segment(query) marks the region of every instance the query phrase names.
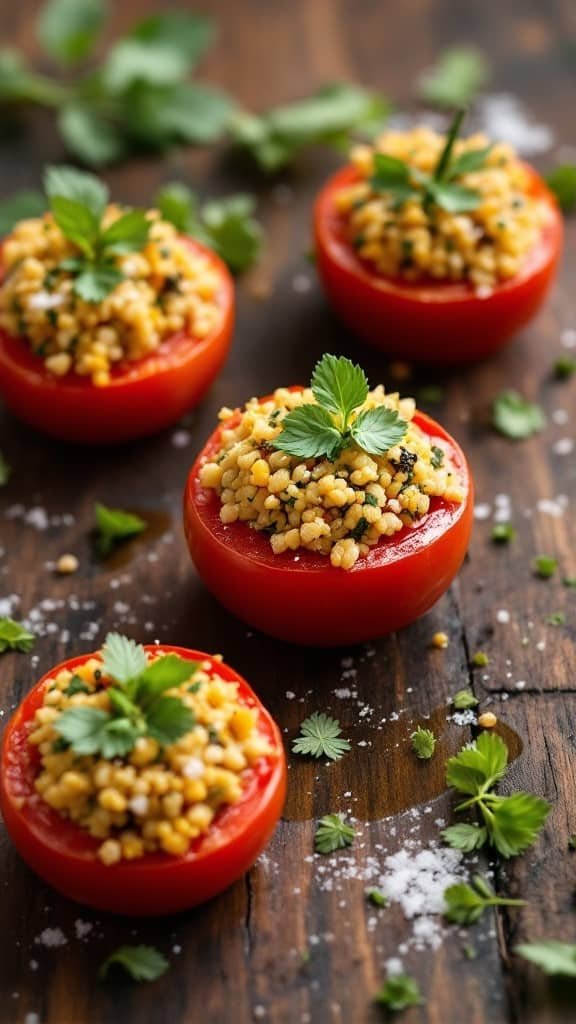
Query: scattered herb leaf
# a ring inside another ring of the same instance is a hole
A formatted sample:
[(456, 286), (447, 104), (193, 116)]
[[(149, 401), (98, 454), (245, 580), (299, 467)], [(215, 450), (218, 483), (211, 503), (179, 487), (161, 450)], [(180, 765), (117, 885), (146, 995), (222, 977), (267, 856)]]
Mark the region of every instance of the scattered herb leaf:
[(486, 909), (497, 906), (526, 906), (526, 901), (513, 899), (497, 896), (482, 876), (477, 875), (472, 878), (472, 885), (462, 882), (448, 887), (444, 893), (445, 908), (444, 915), (448, 921), (463, 925), (470, 925), (477, 921)]
[(473, 666), (478, 667), (485, 667), (489, 664), (489, 660), (488, 656), (485, 652), (479, 651), (474, 653), (471, 660)]
[(321, 818), (318, 823), (315, 834), (315, 848), (318, 853), (328, 854), (345, 847), (352, 845), (356, 834), (353, 826), (346, 822), (342, 814), (328, 814)]
[(424, 1000), (417, 982), (410, 976), (406, 974), (391, 974), (375, 997), (375, 1002), (394, 1012), (398, 1012), (413, 1006), (423, 1005)]
[(122, 946), (110, 955), (102, 964), (99, 971), (99, 975), (102, 979), (106, 977), (111, 967), (119, 966), (136, 981), (154, 981), (168, 970), (169, 964), (165, 957), (154, 947), (141, 945), (137, 946)]
[(0, 620), (0, 654), (10, 650), (27, 653), (33, 648), (37, 637), (21, 624), (8, 617), (2, 617)]
[(492, 409), (492, 422), (495, 429), (504, 436), (514, 440), (526, 439), (541, 431), (545, 425), (546, 421), (542, 409), (536, 404), (530, 402), (514, 390), (506, 390), (494, 399)]
[(543, 579), (551, 578), (556, 572), (558, 565), (557, 559), (549, 556), (540, 555), (535, 558), (533, 565), (534, 571), (536, 575)]
[(95, 506), (95, 515), (98, 534), (98, 546), (101, 554), (107, 555), (116, 543), (142, 533), (147, 527), (146, 523), (140, 516), (117, 509), (110, 508), (98, 502)]
[(332, 760), (338, 760), (351, 749), (349, 741), (340, 737), (342, 731), (337, 720), (319, 712), (314, 712), (301, 723), (299, 736), (293, 740), (292, 749), (294, 753), (312, 756), (317, 758), (326, 757)]
[(547, 624), (558, 627), (566, 625), (566, 617), (565, 612), (559, 611), (550, 614), (546, 619)]
[(366, 890), (366, 897), (370, 903), (380, 908), (385, 908), (388, 904), (388, 900), (384, 893), (379, 889), (374, 887)]
[(566, 380), (571, 378), (574, 373), (576, 373), (576, 358), (569, 355), (562, 355), (554, 362), (554, 377), (558, 380)]
[(516, 537), (516, 531), (510, 522), (501, 522), (494, 525), (491, 532), (491, 540), (497, 544), (508, 544)]
[(549, 187), (556, 197), (559, 205), (565, 213), (571, 213), (576, 207), (576, 165), (572, 164), (565, 164), (559, 166), (550, 172), (545, 179)]
[(571, 977), (576, 977), (576, 945), (555, 940), (549, 939), (531, 943), (522, 944), (514, 948), (516, 953), (541, 968), (547, 975), (561, 975)]
[[(456, 692), (457, 693), (451, 698), (451, 703), (454, 708), (459, 711), (470, 709), (478, 706), (479, 701), (475, 696), (470, 688), (464, 688)], [(486, 661), (478, 662), (473, 660), (474, 664), (487, 664), (487, 657)]]
[(432, 731), (418, 726), (418, 729), (412, 733), (410, 737), (413, 749), (419, 759), (430, 759), (434, 753), (436, 745), (436, 737)]

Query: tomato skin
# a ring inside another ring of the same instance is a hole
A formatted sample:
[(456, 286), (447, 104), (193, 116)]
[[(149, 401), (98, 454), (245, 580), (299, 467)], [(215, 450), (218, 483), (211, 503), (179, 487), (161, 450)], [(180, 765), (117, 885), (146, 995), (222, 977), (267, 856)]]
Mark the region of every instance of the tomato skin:
[(473, 510), (473, 483), (464, 455), (450, 436), (433, 420), (419, 412), (414, 421), (449, 451), (466, 486), (467, 498), (459, 505), (432, 498), (431, 511), (415, 530), (402, 530), (399, 535), (383, 540), (348, 571), (332, 567), (327, 557), (303, 549), (274, 556), (267, 535), (239, 522), (224, 526), (219, 519), (220, 500), (215, 491), (203, 488), (199, 481), (200, 466), (219, 449), (222, 426), (214, 432), (190, 471), (184, 495), (184, 528), (191, 556), (204, 583), (229, 611), (252, 626), (285, 641), (314, 646), (334, 646), (364, 642), (399, 629), (424, 614), (447, 589), (463, 560), (471, 533)]
[(99, 842), (45, 804), (34, 791), (34, 780), (39, 764), (39, 755), (27, 741), (27, 724), (41, 705), (45, 680), (64, 668), (72, 669), (94, 655), (85, 655), (68, 660), (51, 670), (29, 692), (6, 727), (2, 745), (0, 787), (0, 808), (12, 841), (27, 864), (48, 883), (69, 898), (101, 910), (138, 916), (159, 915), (178, 912), (203, 903), (227, 888), (250, 868), (272, 835), (283, 808), (286, 790), (286, 761), (279, 729), (247, 683), (233, 669), (202, 652), (164, 645), (145, 647), (148, 652), (173, 652), (190, 660), (210, 660), (224, 680), (239, 683), (239, 695), (244, 703), (258, 708), (260, 728), (278, 752), (277, 760), (263, 759), (247, 772), (248, 785), (240, 801), (220, 811), (208, 832), (197, 840), (186, 856), (176, 857), (161, 853), (148, 854), (139, 859), (106, 866), (95, 856)]
[(73, 373), (58, 378), (48, 372), (41, 358), (35, 355), (24, 340), (10, 336), (0, 329), (0, 393), (11, 411), (29, 425), (58, 439), (93, 444), (121, 442), (153, 434), (171, 425), (201, 400), (224, 363), (230, 346), (234, 322), (234, 285), (227, 267), (212, 251), (191, 239), (185, 239), (190, 248), (207, 258), (220, 280), (221, 325), (204, 339), (193, 339), (183, 331), (166, 339), (155, 352), (137, 361), (123, 363), (112, 369), (110, 383), (103, 387), (95, 387), (89, 379)]
[(343, 221), (334, 204), (334, 194), (359, 179), (353, 166), (346, 166), (330, 178), (317, 197), (314, 212), (314, 226), (316, 261), (320, 278), (333, 307), (353, 333), (385, 352), (408, 360), (442, 364), (464, 363), (486, 358), (500, 349), (535, 316), (544, 300), (553, 280), (562, 249), (563, 223), (556, 201), (542, 180), (531, 167), (525, 165), (530, 175), (530, 192), (547, 204), (550, 222), (543, 229), (540, 241), (529, 255), (523, 268), (513, 279), (495, 286), (490, 295), (481, 298), (467, 284), (439, 282), (408, 282), (380, 276), (358, 257), (345, 237)]

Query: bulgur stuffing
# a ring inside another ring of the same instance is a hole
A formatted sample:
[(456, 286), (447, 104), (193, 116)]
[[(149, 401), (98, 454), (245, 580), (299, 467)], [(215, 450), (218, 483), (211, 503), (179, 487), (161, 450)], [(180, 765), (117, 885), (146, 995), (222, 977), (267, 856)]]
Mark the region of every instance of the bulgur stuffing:
[[(65, 669), (47, 680), (42, 705), (35, 713), (28, 741), (40, 750), (41, 766), (35, 782), (36, 791), (48, 805), (101, 841), (97, 855), (106, 866), (159, 851), (178, 856), (185, 855), (195, 839), (207, 832), (218, 810), (241, 799), (246, 771), (261, 758), (277, 756), (258, 726), (258, 711), (239, 700), (236, 684), (224, 681), (206, 660), (198, 666), (190, 662), (190, 678), (167, 692), (178, 699), (195, 715), (192, 728), (171, 745), (163, 746), (150, 735), (141, 735), (129, 753), (109, 759), (102, 756), (79, 754), (72, 745), (67, 747), (57, 729), (61, 713), (82, 707), (110, 712), (109, 682), (99, 657), (92, 657), (72, 671)], [(162, 653), (156, 658), (147, 657), (149, 665), (165, 657)]]
[[(19, 222), (2, 247), (4, 278), (0, 287), (0, 324), (10, 335), (22, 337), (43, 360), (47, 369), (58, 378), (70, 372), (89, 377), (96, 386), (108, 385), (113, 367), (121, 362), (138, 360), (157, 350), (164, 339), (184, 329), (200, 341), (217, 327), (221, 318), (218, 294), (219, 282), (207, 259), (190, 248), (172, 225), (152, 210), (146, 215), (151, 224), (148, 241), (142, 251), (119, 254), (114, 264), (125, 276), (100, 302), (85, 301), (74, 292), (72, 271), (61, 268), (62, 262), (77, 257), (78, 249), (64, 235), (51, 214)], [(118, 220), (123, 212), (118, 206), (108, 204), (103, 219), (104, 228)]]
[[(351, 160), (361, 180), (344, 188), (336, 196), (337, 208), (345, 220), (347, 234), (358, 256), (372, 264), (380, 275), (415, 281), (428, 278), (469, 282), (477, 289), (487, 289), (516, 275), (538, 240), (548, 215), (547, 207), (531, 194), (529, 175), (510, 145), (500, 143), (492, 144), (480, 168), (458, 175), (458, 186), (479, 192), (479, 202), (475, 209), (454, 213), (412, 195), (404, 201), (389, 193), (374, 189), (370, 181), (375, 169), (375, 154), (384, 154), (404, 161), (414, 175), (413, 184), (417, 187), (419, 171), (430, 175), (436, 166), (446, 141), (445, 137), (426, 127), (418, 127), (406, 132), (386, 132), (372, 146), (358, 145), (352, 149)], [(481, 133), (454, 142), (454, 159), (489, 146), (488, 139)]]
[(401, 399), (397, 393), (385, 394), (382, 385), (369, 392), (361, 410), (382, 407), (397, 411), (408, 425), (404, 440), (382, 455), (370, 455), (355, 446), (345, 448), (334, 458), (301, 458), (274, 449), (274, 442), (282, 430), (282, 421), (290, 411), (315, 401), (312, 390), (292, 391), (281, 388), (268, 400), (250, 399), (242, 413), (222, 409), (221, 447), (200, 469), (200, 484), (215, 489), (221, 501), (220, 518), (225, 525), (238, 520), (269, 533), (272, 550), (277, 555), (302, 548), (328, 556), (332, 566), (349, 569), (384, 537), (389, 537), (406, 527), (413, 528), (428, 513), (432, 496), (459, 503), (466, 495), (443, 441), (427, 436), (413, 420), (416, 405), (412, 398)]

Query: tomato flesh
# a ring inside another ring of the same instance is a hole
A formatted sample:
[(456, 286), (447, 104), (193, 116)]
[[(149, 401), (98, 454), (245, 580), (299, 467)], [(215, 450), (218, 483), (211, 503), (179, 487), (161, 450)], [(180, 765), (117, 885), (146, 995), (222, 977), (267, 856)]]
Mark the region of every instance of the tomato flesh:
[(316, 261), (320, 278), (333, 307), (352, 332), (385, 352), (412, 361), (453, 364), (486, 358), (501, 348), (534, 317), (544, 300), (553, 280), (562, 248), (563, 224), (555, 199), (534, 170), (526, 165), (529, 175), (529, 192), (547, 205), (548, 219), (538, 242), (515, 277), (494, 286), (489, 295), (479, 296), (469, 284), (433, 280), (414, 282), (383, 277), (357, 255), (346, 236), (344, 219), (335, 206), (335, 194), (360, 179), (355, 168), (347, 166), (331, 177), (317, 197), (314, 214)]
[(219, 451), (222, 426), (214, 432), (190, 471), (184, 495), (184, 527), (191, 556), (204, 583), (229, 611), (256, 628), (286, 641), (315, 646), (333, 646), (363, 642), (394, 631), (410, 623), (427, 611), (448, 587), (463, 561), (471, 532), (473, 508), (473, 484), (464, 455), (453, 439), (430, 417), (418, 412), (414, 420), (452, 459), (467, 491), (463, 503), (451, 503), (434, 497), (429, 512), (414, 529), (405, 528), (393, 537), (383, 539), (348, 571), (333, 567), (326, 556), (306, 550), (274, 555), (267, 535), (239, 521), (225, 526), (219, 519), (220, 499), (214, 490), (201, 487), (199, 476), (202, 465)]
[(36, 429), (60, 439), (93, 444), (120, 442), (153, 434), (171, 425), (201, 400), (224, 363), (230, 346), (234, 320), (234, 285), (227, 267), (212, 251), (190, 239), (185, 239), (190, 248), (208, 260), (220, 283), (218, 299), (222, 317), (217, 328), (200, 341), (182, 331), (164, 340), (156, 351), (138, 360), (120, 363), (113, 367), (109, 384), (102, 387), (94, 386), (90, 379), (71, 372), (59, 379), (48, 372), (42, 359), (34, 354), (25, 339), (11, 337), (0, 329), (0, 393), (9, 409), (18, 417)]
[(38, 751), (28, 743), (29, 723), (42, 703), (45, 680), (63, 669), (73, 669), (95, 655), (86, 655), (66, 661), (45, 675), (27, 695), (6, 728), (2, 748), (2, 773), (0, 779), (0, 805), (8, 833), (22, 857), (37, 874), (67, 897), (98, 909), (137, 916), (167, 914), (184, 910), (206, 901), (227, 888), (250, 868), (272, 835), (283, 808), (286, 790), (286, 762), (279, 729), (247, 683), (233, 669), (202, 652), (170, 646), (160, 645), (145, 648), (150, 652), (174, 652), (191, 661), (207, 660), (224, 680), (238, 683), (238, 696), (242, 703), (258, 709), (260, 730), (278, 753), (278, 758), (263, 758), (243, 774), (244, 786), (241, 800), (220, 810), (207, 833), (196, 840), (185, 856), (177, 857), (162, 853), (147, 854), (141, 858), (106, 866), (96, 857), (100, 842), (48, 806), (35, 791), (34, 784), (40, 763)]

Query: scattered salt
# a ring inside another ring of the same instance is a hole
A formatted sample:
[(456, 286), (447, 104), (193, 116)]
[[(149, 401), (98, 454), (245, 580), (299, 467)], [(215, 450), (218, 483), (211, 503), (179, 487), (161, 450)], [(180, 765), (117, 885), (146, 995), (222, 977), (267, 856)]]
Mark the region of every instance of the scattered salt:
[(502, 624), (506, 624), (510, 622), (510, 612), (505, 609), (499, 609), (496, 613), (496, 621)]
[(67, 944), (68, 940), (62, 929), (57, 927), (53, 928), (47, 927), (35, 938), (34, 942), (47, 948), (58, 948)]
[(479, 110), (480, 130), (493, 139), (504, 140), (524, 156), (530, 156), (547, 151), (553, 146), (554, 138), (551, 128), (534, 120), (516, 95), (505, 93), (498, 94), (488, 94), (479, 98)]
[(490, 504), (486, 503), (481, 503), (474, 506), (474, 518), (478, 520), (485, 520), (489, 518), (491, 514), (492, 509)]
[(188, 447), (191, 441), (192, 436), (189, 431), (183, 430), (178, 430), (173, 433), (171, 439), (172, 444), (175, 448), (182, 449)]
[(575, 443), (573, 439), (565, 437), (558, 440), (552, 445), (552, 449), (553, 453), (562, 456), (571, 454), (574, 451)]

